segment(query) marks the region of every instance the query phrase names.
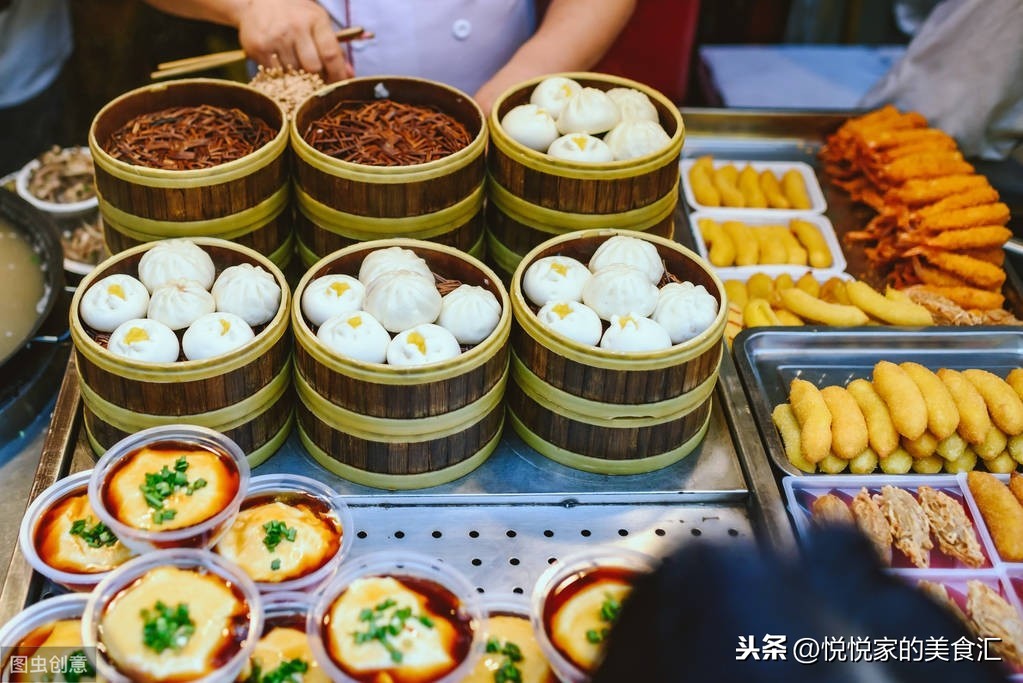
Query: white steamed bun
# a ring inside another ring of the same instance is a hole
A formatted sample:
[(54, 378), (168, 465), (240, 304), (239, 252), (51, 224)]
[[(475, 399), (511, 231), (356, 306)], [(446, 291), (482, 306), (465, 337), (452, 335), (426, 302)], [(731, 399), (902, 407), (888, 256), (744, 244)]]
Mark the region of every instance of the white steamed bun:
[(387, 272), (399, 270), (411, 271), (433, 281), (433, 275), (426, 261), (412, 250), (395, 246), (387, 248), (375, 250), (364, 258), (359, 270), (358, 278), (361, 283), (368, 287), (374, 279)]
[(718, 301), (701, 285), (695, 286), (690, 282), (666, 284), (659, 292), (657, 305), (651, 318), (665, 328), (670, 336), (672, 343), (677, 344), (696, 337), (711, 326), (718, 312)]
[(590, 271), (580, 262), (574, 258), (563, 256), (548, 256), (534, 261), (526, 270), (522, 279), (523, 294), (535, 305), (542, 306), (550, 301), (580, 301), (584, 285), (591, 277)]
[(436, 324), (450, 331), (460, 344), (471, 345), (478, 344), (488, 337), (498, 325), (502, 311), (501, 306), (496, 296), (490, 291), (482, 287), (463, 284), (443, 297), (441, 312)]
[(139, 278), (151, 293), (160, 286), (171, 280), (188, 279), (198, 281), (203, 288), (208, 290), (214, 282), (216, 271), (212, 258), (199, 246), (187, 239), (172, 239), (159, 242), (143, 254), (138, 264)]
[(610, 321), (613, 315), (644, 317), (649, 316), (654, 310), (657, 304), (658, 288), (650, 282), (645, 272), (636, 268), (622, 264), (612, 264), (595, 273), (583, 289), (582, 301), (595, 311), (601, 319)]
[(235, 314), (240, 317), (249, 325), (254, 327), (269, 322), (277, 313), (280, 306), (282, 294), (281, 288), (274, 276), (260, 266), (244, 263), (224, 269), (213, 284), (212, 292), (218, 311)]
[(437, 290), (433, 278), (428, 279), (415, 272), (407, 270), (395, 270), (381, 274), (370, 282), (366, 289), (364, 304), (364, 310), (380, 322), (387, 331), (395, 333), (426, 323), (432, 323), (437, 320), (442, 308), (442, 298)]
[(387, 348), (386, 356), (388, 364), (396, 366), (413, 366), (438, 362), (456, 357), (461, 353), (460, 345), (451, 332), (435, 324), (423, 324), (401, 332), (393, 338)]
[(570, 161), (593, 163), (601, 163), (613, 161), (613, 155), (609, 146), (601, 139), (591, 135), (581, 134), (567, 134), (553, 141), (547, 150), (547, 154), (554, 158)]
[(654, 244), (646, 240), (626, 235), (616, 235), (603, 242), (597, 249), (589, 262), (588, 267), (592, 272), (596, 272), (608, 266), (615, 264), (622, 264), (634, 267), (645, 272), (651, 283), (656, 284), (661, 280), (664, 272), (663, 262)]
[(317, 338), (331, 351), (340, 356), (370, 363), (384, 363), (387, 351), (391, 339), (389, 334), (375, 318), (363, 311), (354, 311), (329, 318), (317, 329)]
[(558, 131), (563, 134), (580, 133), (593, 135), (603, 133), (614, 127), (621, 119), (620, 113), (617, 106), (604, 91), (594, 88), (587, 87), (582, 89), (579, 93), (570, 98), (557, 120)]
[(541, 152), (545, 152), (554, 140), (560, 136), (554, 119), (548, 111), (534, 104), (526, 104), (514, 107), (501, 119), (501, 125), (511, 138), (529, 148)]
[(140, 318), (124, 322), (111, 333), (107, 348), (112, 354), (132, 360), (144, 362), (165, 363), (176, 361), (179, 355), (179, 343), (176, 335), (169, 327), (155, 320)]
[(541, 323), (555, 332), (581, 344), (592, 346), (596, 346), (600, 340), (603, 332), (603, 327), (601, 321), (595, 312), (584, 304), (574, 301), (551, 301), (546, 304), (538, 311), (537, 316)]
[(254, 338), (254, 332), (247, 322), (235, 314), (223, 312), (213, 312), (202, 316), (193, 322), (184, 333), (181, 342), (182, 350), (187, 360), (200, 360), (222, 355), (241, 347)]
[(657, 122), (635, 119), (622, 121), (616, 126), (604, 137), (604, 141), (608, 146), (615, 160), (627, 160), (637, 158), (663, 150), (670, 144), (670, 138)]
[(301, 311), (313, 326), (323, 325), (329, 318), (354, 312), (362, 309), (365, 293), (365, 286), (354, 277), (343, 274), (330, 274), (315, 278), (306, 287), (301, 298)]
[(161, 322), (174, 331), (186, 328), (202, 316), (215, 311), (216, 307), (214, 297), (198, 281), (179, 279), (169, 281), (156, 288), (151, 297), (147, 311), (147, 318)]
[(610, 320), (610, 325), (600, 341), (600, 347), (609, 351), (626, 352), (647, 352), (665, 349), (671, 347), (671, 341), (667, 332), (657, 323), (649, 318), (631, 315), (620, 316), (616, 315)]
[(145, 317), (151, 296), (142, 282), (129, 275), (123, 274), (115, 274), (103, 278), (94, 284), (85, 292), (80, 301), (79, 312), (83, 322), (87, 325), (101, 332), (111, 332), (124, 322), (131, 319)]
[(544, 109), (555, 119), (559, 117), (570, 99), (582, 91), (582, 86), (574, 80), (565, 77), (553, 76), (543, 80), (533, 89), (529, 102)]
[(645, 120), (657, 123), (659, 118), (656, 108), (646, 94), (638, 90), (630, 88), (613, 88), (606, 91), (607, 96), (618, 106), (622, 121), (633, 119)]

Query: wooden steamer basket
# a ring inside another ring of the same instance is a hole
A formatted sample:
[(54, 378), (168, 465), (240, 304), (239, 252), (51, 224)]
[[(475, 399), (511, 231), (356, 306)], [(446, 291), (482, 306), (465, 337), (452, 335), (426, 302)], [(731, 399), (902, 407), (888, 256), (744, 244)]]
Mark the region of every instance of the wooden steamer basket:
[[(95, 163), (96, 183), (108, 251), (115, 254), (137, 244), (167, 238), (216, 237), (231, 240), (266, 255), (282, 269), (290, 261), (294, 248), (289, 204), (290, 178), (286, 114), (275, 100), (244, 84), (217, 79), (186, 79), (149, 85), (124, 94), (106, 104), (94, 118), (89, 133), (89, 145)], [(236, 108), (263, 119), (277, 133), (266, 145), (239, 159), (206, 169), (186, 170), (159, 169), (131, 164), (114, 158), (102, 146), (116, 130), (136, 116), (178, 106), (196, 106), (205, 104), (226, 108)]]
[(645, 232), (671, 238), (674, 233), (674, 213), (679, 197), (679, 161), (685, 133), (683, 121), (677, 107), (658, 91), (629, 79), (597, 73), (566, 73), (561, 75), (575, 80), (583, 86), (606, 90), (617, 87), (632, 88), (647, 95), (658, 112), (660, 124), (670, 137), (670, 144), (662, 150), (636, 159), (601, 163), (584, 163), (557, 159), (526, 147), (511, 138), (499, 122), (515, 106), (528, 103), (534, 87), (548, 76), (535, 78), (514, 87), (501, 96), (494, 105), (489, 119), (491, 140), (488, 156), (487, 254), (506, 282), (524, 255), (539, 244), (555, 236), (574, 231), (592, 229), (620, 229)]
[[(673, 464), (693, 451), (701, 443), (709, 423), (712, 394), (717, 381), (726, 317), (725, 293), (721, 281), (695, 252), (662, 237), (627, 231), (602, 230), (572, 233), (551, 239), (531, 251), (521, 262), (512, 279), (511, 296), (514, 319), (512, 338), (512, 378), (507, 397), (509, 422), (524, 441), (546, 457), (573, 468), (605, 474), (633, 474), (647, 472)], [(718, 301), (718, 312), (711, 326), (697, 337), (664, 350), (639, 353), (614, 352), (574, 342), (542, 325), (522, 291), (522, 276), (530, 264), (544, 256), (563, 255), (587, 263), (599, 245), (612, 236), (625, 234), (654, 243), (669, 273), (704, 287)]]
[(432, 271), (439, 276), (488, 289), (497, 297), (503, 309), (497, 327), (485, 340), (452, 359), (416, 367), (397, 367), (342, 358), (329, 352), (316, 337), (297, 303), (292, 312), (292, 326), (296, 341), (295, 384), (298, 396), (298, 429), (301, 440), (313, 458), (330, 471), (359, 484), (388, 489), (408, 489), (439, 485), (467, 474), (485, 461), (497, 446), (504, 423), (504, 395), (508, 374), (508, 344), (512, 315), (508, 294), (493, 271), (475, 258), (442, 244), (398, 238), (352, 245), (320, 260), (304, 275), (294, 294), (298, 303), (311, 280), (327, 274), (357, 275), (362, 259), (374, 250), (396, 246), (413, 250), (426, 261)]
[[(372, 240), (405, 237), (442, 243), (476, 256), (482, 256), (485, 161), (488, 134), (484, 114), (471, 97), (447, 85), (428, 80), (403, 77), (373, 77), (348, 80), (326, 88), (311, 96), (297, 109), (290, 124), (291, 142), (295, 157), (296, 223), (300, 254), (306, 267), (325, 255), (355, 243)], [(302, 137), (308, 126), (343, 100), (371, 101), (383, 90), (391, 100), (405, 104), (433, 106), (464, 124), (473, 138), (468, 146), (448, 156), (428, 163), (403, 166), (372, 166), (339, 160), (315, 149)]]
[(253, 467), (264, 461), (284, 443), (292, 426), (294, 411), (291, 395), (292, 350), (289, 319), (291, 295), (283, 273), (267, 258), (241, 245), (214, 238), (198, 238), (191, 240), (211, 256), (218, 274), (226, 267), (246, 263), (260, 266), (272, 274), (281, 288), (281, 303), (274, 317), (247, 344), (231, 352), (203, 360), (162, 363), (141, 362), (113, 355), (90, 335), (80, 318), (79, 307), (83, 295), (93, 284), (108, 275), (120, 273), (137, 277), (139, 260), (155, 243), (140, 245), (109, 258), (83, 279), (71, 300), (70, 331), (75, 350), (87, 435), (95, 454), (100, 455), (125, 436), (153, 426), (182, 423), (205, 426), (225, 434), (241, 447)]

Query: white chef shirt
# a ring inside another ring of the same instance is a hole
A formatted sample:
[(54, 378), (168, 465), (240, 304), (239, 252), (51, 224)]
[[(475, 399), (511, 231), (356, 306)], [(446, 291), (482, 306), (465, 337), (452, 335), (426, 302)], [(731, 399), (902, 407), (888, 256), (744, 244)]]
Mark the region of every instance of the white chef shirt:
[(446, 83), (472, 95), (506, 63), (522, 43), (532, 35), (536, 22), (533, 0), (319, 0), (336, 21), (342, 25), (358, 25), (375, 34), (372, 40), (351, 42), (348, 53), (357, 76), (380, 75), (400, 75), (426, 78)]
[(11, 107), (26, 101), (53, 83), (72, 49), (71, 17), (67, 0), (14, 0), (9, 7), (0, 12), (0, 108)]

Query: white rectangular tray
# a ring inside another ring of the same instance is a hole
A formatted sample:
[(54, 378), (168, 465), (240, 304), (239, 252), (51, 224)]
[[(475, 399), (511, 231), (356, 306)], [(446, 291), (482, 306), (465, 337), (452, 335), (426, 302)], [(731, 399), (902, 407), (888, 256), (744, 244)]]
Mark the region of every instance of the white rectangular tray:
[(723, 207), (713, 207), (698, 203), (695, 198), (688, 173), (697, 160), (691, 158), (680, 160), (680, 171), (684, 195), (689, 206), (696, 210), (738, 212), (742, 215), (765, 212), (777, 217), (808, 213), (823, 213), (828, 207), (820, 184), (812, 167), (804, 162), (781, 162), (753, 161), (738, 159), (724, 159), (714, 158), (713, 165), (715, 169), (728, 164), (734, 165), (740, 170), (748, 164), (759, 173), (765, 170), (770, 170), (780, 179), (785, 172), (794, 169), (798, 171), (803, 178), (811, 204), (810, 209), (766, 209)]

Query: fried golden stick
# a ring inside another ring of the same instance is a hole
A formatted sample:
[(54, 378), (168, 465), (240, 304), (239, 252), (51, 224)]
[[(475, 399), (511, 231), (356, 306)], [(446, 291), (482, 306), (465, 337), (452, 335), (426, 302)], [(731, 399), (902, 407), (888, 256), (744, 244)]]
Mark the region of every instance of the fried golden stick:
[(1016, 368), (1009, 372), (1006, 378), (1006, 383), (1010, 385), (1020, 398), (1023, 399), (1023, 368)]
[(928, 152), (902, 157), (879, 168), (876, 173), (881, 185), (898, 185), (912, 179), (931, 178), (960, 174), (974, 173), (974, 167), (963, 159), (962, 155), (957, 151), (947, 151)]
[(910, 213), (910, 221), (940, 215), (952, 210), (960, 209), (994, 203), (999, 201), (999, 194), (993, 187), (982, 185), (977, 187), (958, 192), (945, 197), (933, 203), (920, 207)]
[(806, 271), (794, 284), (794, 286), (802, 290), (815, 297), (819, 297), (821, 286), (809, 271)]
[(973, 227), (996, 225), (1003, 225), (1008, 222), (1010, 215), (1008, 205), (999, 202), (991, 204), (951, 210), (922, 217), (914, 227), (919, 230), (930, 232), (938, 232)]
[(1008, 484), (1010, 491), (1017, 500), (1019, 502), (1023, 505), (1023, 476), (1014, 471), (1010, 475), (1009, 484)]
[(768, 203), (767, 198), (761, 188), (757, 172), (751, 166), (746, 165), (739, 174), (738, 183), (738, 187), (743, 196), (745, 207), (750, 208), (768, 208)]
[(990, 187), (989, 183), (984, 176), (970, 172), (961, 174), (947, 175), (942, 177), (921, 179), (911, 179), (901, 186), (887, 191), (884, 200), (886, 205), (903, 205), (909, 207), (917, 207), (932, 204), (954, 194), (980, 188)]
[(833, 264), (833, 258), (831, 252), (822, 234), (815, 224), (801, 219), (792, 219), (790, 223), (790, 228), (800, 242), (807, 250), (810, 265), (816, 268), (828, 268)]
[(780, 241), (785, 246), (787, 254), (786, 264), (794, 265), (807, 265), (808, 261), (808, 251), (801, 245), (796, 237), (787, 226), (772, 226), (771, 230), (774, 237)]
[(865, 325), (870, 321), (868, 317), (861, 309), (852, 306), (828, 303), (816, 297), (797, 287), (781, 291), (779, 295), (785, 308), (791, 311), (804, 320), (809, 320), (831, 326), (850, 326)]
[(808, 381), (796, 378), (792, 380), (790, 387), (790, 403), (801, 428), (800, 443), (802, 456), (811, 463), (818, 463), (828, 456), (832, 442), (832, 416), (818, 388)]
[(982, 226), (963, 229), (949, 230), (924, 239), (921, 244), (929, 247), (957, 251), (1000, 247), (1012, 237), (1012, 232), (1007, 228), (1000, 226)]
[(888, 361), (880, 361), (875, 365), (873, 375), (873, 385), (878, 394), (887, 405), (894, 425), (899, 434), (913, 440), (923, 435), (927, 428), (928, 415), (925, 401), (917, 385), (907, 373), (897, 365)]
[(910, 377), (920, 390), (927, 407), (928, 421), (928, 427), (931, 433), (940, 441), (955, 433), (959, 423), (959, 413), (955, 403), (947, 387), (937, 375), (929, 369), (918, 363), (912, 362), (904, 362), (899, 365)]
[(772, 412), (772, 421), (778, 429), (782, 439), (786, 457), (791, 464), (803, 472), (812, 473), (816, 472), (816, 463), (811, 463), (803, 457), (800, 443), (801, 439), (801, 429), (798, 421), (789, 403), (777, 405)]
[(1007, 487), (992, 474), (978, 471), (972, 471), (967, 474), (967, 483), (990, 533), (1001, 558), (1009, 563), (1023, 561), (1023, 507)]
[(791, 208), (791, 204), (783, 192), (777, 177), (771, 170), (764, 170), (759, 175), (759, 184), (770, 208), (775, 209), (787, 209)]
[(882, 458), (886, 457), (895, 451), (899, 446), (899, 435), (893, 423), (887, 406), (875, 390), (872, 384), (864, 379), (854, 379), (846, 388), (848, 392), (856, 402), (864, 418), (867, 427), (869, 443), (878, 456)]
[(1005, 271), (999, 267), (987, 262), (965, 255), (946, 252), (927, 247), (917, 247), (907, 251), (905, 255), (910, 256), (920, 254), (933, 266), (942, 270), (960, 280), (959, 284), (966, 283), (980, 288), (993, 290), (1001, 287), (1006, 278)]
[(778, 317), (771, 307), (768, 299), (758, 298), (750, 298), (743, 310), (743, 318), (745, 327), (777, 326), (782, 324)]
[(698, 222), (698, 227), (705, 243), (709, 245), (708, 258), (712, 265), (720, 267), (728, 267), (734, 263), (736, 256), (736, 247), (730, 235), (714, 220), (702, 217)]
[(784, 244), (775, 238), (774, 232), (771, 228), (776, 226), (766, 226), (762, 227), (752, 227), (751, 231), (757, 239), (759, 250), (759, 261), (761, 264), (776, 265), (786, 264), (788, 259), (788, 252)]
[(731, 239), (735, 246), (735, 266), (757, 265), (759, 261), (759, 246), (751, 228), (739, 221), (725, 221), (722, 226), (724, 231)]
[(993, 425), (990, 418), (985, 400), (976, 388), (958, 371), (946, 368), (938, 369), (936, 374), (946, 386), (956, 406), (959, 417), (958, 432), (968, 443), (976, 445), (982, 444)]
[(1023, 432), (1023, 401), (1017, 393), (1003, 379), (992, 373), (981, 369), (963, 370), (963, 375), (978, 391), (984, 399), (990, 416), (995, 425), (1009, 436), (1013, 436)]
[(715, 207), (721, 206), (722, 201), (720, 193), (714, 183), (712, 163), (706, 164), (698, 162), (691, 167), (689, 176), (690, 184), (696, 202), (702, 205)]
[(861, 454), (868, 446), (868, 434), (866, 421), (854, 397), (844, 388), (832, 385), (821, 389), (820, 393), (831, 415), (831, 432), (832, 436), (831, 449), (839, 458), (850, 460)]
[(745, 306), (749, 299), (748, 292), (745, 283), (739, 280), (728, 280), (723, 283), (728, 301), (737, 305), (740, 309)]
[(932, 293), (946, 298), (965, 309), (989, 310), (1001, 308), (1004, 302), (1003, 294), (966, 286), (950, 287), (924, 284), (911, 287), (903, 291), (913, 291), (920, 290)]
[(727, 164), (713, 170), (712, 177), (713, 183), (719, 194), (722, 206), (741, 208), (744, 206), (745, 201), (741, 191), (737, 188), (738, 173), (733, 165)]
[(790, 169), (783, 174), (781, 181), (782, 190), (786, 197), (792, 209), (805, 210), (810, 209), (812, 206), (802, 174), (794, 169)]
[(933, 319), (929, 311), (920, 305), (914, 303), (893, 300), (884, 296), (864, 282), (858, 280), (846, 283), (845, 287), (846, 293), (851, 303), (873, 317), (877, 319), (892, 325), (911, 326), (928, 326), (933, 325)]

